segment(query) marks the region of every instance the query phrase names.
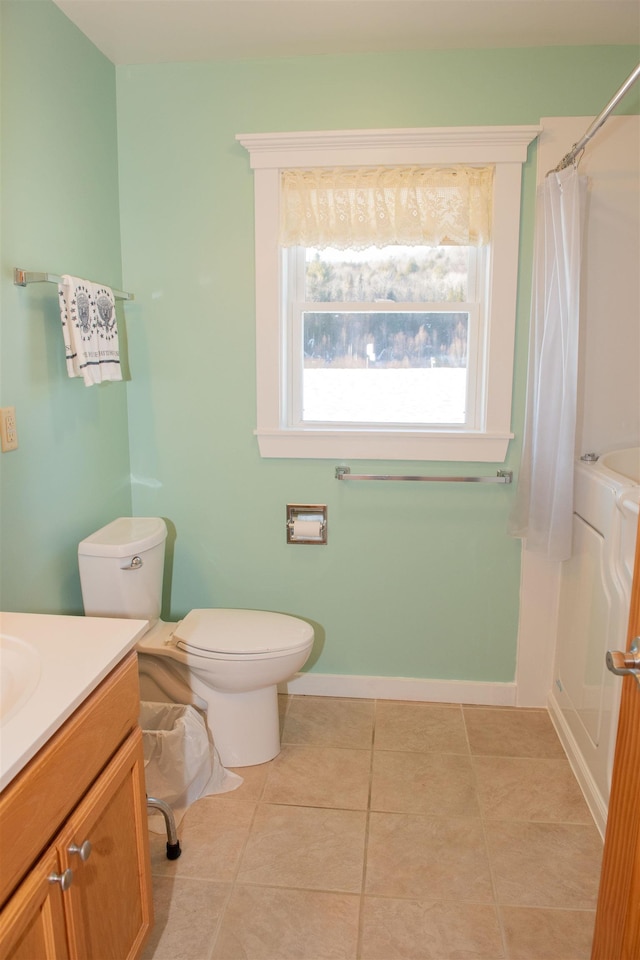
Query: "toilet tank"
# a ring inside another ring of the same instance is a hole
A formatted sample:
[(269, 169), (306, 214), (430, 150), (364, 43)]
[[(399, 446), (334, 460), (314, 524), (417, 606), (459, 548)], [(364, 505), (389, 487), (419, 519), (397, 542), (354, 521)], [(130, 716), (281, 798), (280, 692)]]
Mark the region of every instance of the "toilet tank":
[(136, 518), (124, 517), (115, 520), (80, 542), (78, 548), (78, 560), (85, 616), (98, 616), (156, 620), (160, 617), (165, 546), (167, 531), (165, 522), (160, 518)]

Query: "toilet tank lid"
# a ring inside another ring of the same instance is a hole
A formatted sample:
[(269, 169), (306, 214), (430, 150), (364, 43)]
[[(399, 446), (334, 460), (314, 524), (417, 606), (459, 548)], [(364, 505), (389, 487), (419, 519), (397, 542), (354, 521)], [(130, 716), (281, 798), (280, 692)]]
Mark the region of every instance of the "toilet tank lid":
[(111, 522), (80, 542), (78, 546), (79, 555), (106, 557), (123, 557), (142, 552), (162, 543), (167, 535), (166, 523), (161, 518), (123, 517)]

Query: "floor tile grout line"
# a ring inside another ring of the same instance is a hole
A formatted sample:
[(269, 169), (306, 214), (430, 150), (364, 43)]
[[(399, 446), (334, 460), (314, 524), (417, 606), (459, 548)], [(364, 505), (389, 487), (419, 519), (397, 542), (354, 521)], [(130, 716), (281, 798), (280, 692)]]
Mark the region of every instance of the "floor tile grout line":
[[(504, 959), (508, 960), (509, 954), (507, 941), (502, 912), (500, 908), (496, 878), (490, 850), (489, 841), (477, 770), (474, 761), (474, 756), (472, 752), (470, 763), (474, 786), (474, 790), (478, 809), (491, 885), (494, 910), (502, 944), (502, 952)], [(462, 712), (466, 735), (471, 751), (471, 746), (465, 713), (463, 708)]]
[(369, 771), (369, 778), (363, 856), (362, 878), (359, 905), (356, 951), (356, 960), (361, 957), (363, 946), (364, 924), (364, 913), (367, 873), (370, 821), (372, 803), (373, 771), (377, 716), (378, 710), (377, 701), (374, 700), (374, 706), (373, 721), (371, 731), (371, 745)]
[[(357, 898), (363, 901), (370, 899), (398, 902), (414, 903), (424, 898), (409, 894), (367, 893), (362, 894), (349, 889), (337, 888), (330, 888), (261, 882), (250, 880), (236, 881), (236, 887), (244, 887), (282, 891), (302, 892), (312, 894), (316, 893)], [(462, 906), (467, 905), (480, 906), (489, 908), (499, 906), (493, 902), (482, 899), (464, 898), (455, 898), (442, 896), (425, 899), (436, 902)], [(594, 911), (587, 908), (557, 908), (563, 909), (567, 912), (583, 912), (588, 915)], [(206, 880), (207, 883), (224, 885), (224, 881)], [(529, 909), (528, 905), (514, 904), (516, 908)], [(538, 908), (542, 909), (556, 909), (554, 908)]]
[(238, 878), (243, 858), (247, 848), (255, 822), (268, 777), (268, 774), (265, 778), (259, 793), (259, 797), (254, 802), (254, 807), (253, 811), (242, 847), (236, 861), (235, 867), (224, 904), (221, 910), (215, 930), (212, 937), (211, 945), (207, 960), (212, 960), (223, 925), (227, 911), (238, 884)]
[(228, 884), (228, 891), (214, 930), (212, 936), (210, 947), (206, 960), (212, 960), (213, 956), (215, 952), (219, 935), (221, 931), (225, 916), (235, 888), (235, 881)]

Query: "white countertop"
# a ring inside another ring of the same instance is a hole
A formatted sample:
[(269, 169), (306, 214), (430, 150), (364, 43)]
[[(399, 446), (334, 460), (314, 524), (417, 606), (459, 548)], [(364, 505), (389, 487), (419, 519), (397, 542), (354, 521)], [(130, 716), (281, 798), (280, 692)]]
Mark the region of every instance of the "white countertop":
[[(30, 645), (34, 669), (32, 680), (33, 691), (24, 703), (17, 704), (0, 723), (0, 790), (4, 788), (48, 740), (51, 736), (135, 645), (148, 626), (148, 620), (139, 620), (1, 612), (0, 617), (0, 632), (15, 647), (26, 643)], [(10, 655), (5, 653), (5, 678), (10, 666)], [(0, 676), (3, 671), (3, 650), (0, 646)]]

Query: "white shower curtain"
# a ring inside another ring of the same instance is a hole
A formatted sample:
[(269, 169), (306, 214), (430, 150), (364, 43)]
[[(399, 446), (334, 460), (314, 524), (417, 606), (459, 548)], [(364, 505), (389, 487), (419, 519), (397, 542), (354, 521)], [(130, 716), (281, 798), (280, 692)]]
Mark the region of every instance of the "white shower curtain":
[(579, 328), (580, 269), (583, 212), (587, 181), (571, 166), (559, 172), (550, 173), (539, 187), (536, 217), (536, 234), (526, 414), (521, 465), (515, 501), (509, 521), (509, 533), (524, 539), (526, 548), (551, 560), (565, 560), (571, 555)]

